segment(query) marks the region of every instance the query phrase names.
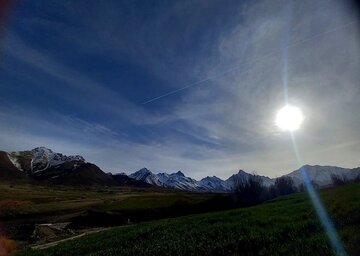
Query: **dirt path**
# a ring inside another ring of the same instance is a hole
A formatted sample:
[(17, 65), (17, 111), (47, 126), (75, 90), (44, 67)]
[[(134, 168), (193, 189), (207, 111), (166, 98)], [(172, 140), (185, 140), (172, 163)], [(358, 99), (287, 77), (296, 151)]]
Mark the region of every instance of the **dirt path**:
[[(79, 238), (84, 236), (87, 235), (91, 234), (96, 233), (114, 228), (115, 227), (110, 227), (106, 228), (101, 228), (94, 230), (90, 230), (75, 236), (74, 236), (64, 239), (56, 241), (43, 244), (37, 245), (30, 247), (33, 249), (37, 249), (39, 250), (44, 249), (55, 246), (61, 243)], [(128, 225), (126, 226), (122, 226), (120, 227), (125, 227), (130, 226)]]

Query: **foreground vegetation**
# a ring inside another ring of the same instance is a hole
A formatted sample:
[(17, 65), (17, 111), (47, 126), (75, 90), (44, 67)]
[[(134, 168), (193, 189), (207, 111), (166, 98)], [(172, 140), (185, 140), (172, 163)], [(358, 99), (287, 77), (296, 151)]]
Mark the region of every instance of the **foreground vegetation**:
[(69, 212), (91, 208), (93, 209), (106, 210), (110, 211), (115, 210), (132, 209), (157, 208), (168, 207), (178, 200), (182, 200), (195, 203), (210, 197), (206, 194), (198, 194), (175, 191), (167, 191), (155, 188), (112, 187), (104, 188), (91, 188), (87, 187), (79, 188), (60, 186), (56, 186), (50, 185), (46, 186), (27, 184), (14, 184), (2, 183), (0, 186), (0, 219), (16, 218), (27, 215), (33, 215), (57, 214), (60, 212)]
[[(43, 250), (26, 250), (17, 255), (141, 255), (333, 255), (331, 247), (306, 193), (300, 193), (283, 197), (257, 206), (229, 211), (196, 215), (137, 224), (127, 227), (114, 229), (90, 235)], [(349, 255), (360, 255), (360, 184), (353, 184), (330, 189), (322, 190), (321, 195)]]
[[(152, 188), (114, 187), (66, 187), (50, 185), (37, 185), (25, 183), (10, 184), (3, 182), (0, 186), (0, 248), (11, 243), (11, 249), (16, 241), (18, 248), (54, 241), (85, 232), (89, 229), (113, 226), (119, 226), (132, 223), (194, 213), (194, 209), (201, 210), (195, 212), (205, 212), (212, 209), (199, 209), (193, 205), (201, 205), (215, 196), (210, 194), (202, 194)], [(43, 232), (35, 237), (34, 232), (37, 226), (42, 223), (50, 224), (65, 223), (64, 228), (55, 234)]]

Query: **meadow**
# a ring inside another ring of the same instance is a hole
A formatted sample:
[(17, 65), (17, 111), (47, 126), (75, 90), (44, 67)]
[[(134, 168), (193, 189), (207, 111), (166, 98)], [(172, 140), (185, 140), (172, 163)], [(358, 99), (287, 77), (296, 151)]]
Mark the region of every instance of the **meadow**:
[[(188, 255), (335, 255), (328, 241), (327, 237), (306, 193), (298, 193), (278, 198), (256, 206), (227, 211), (193, 215), (141, 223), (88, 235), (78, 239), (62, 243), (43, 250), (29, 250), (19, 251), (18, 256), (52, 255)], [(360, 255), (360, 184), (352, 184), (335, 188), (320, 190), (321, 197), (332, 219), (346, 250), (349, 255)]]
[(179, 201), (183, 201), (192, 204), (201, 202), (214, 196), (210, 194), (184, 192), (157, 188), (112, 187), (104, 188), (90, 188), (88, 187), (78, 188), (62, 186), (46, 186), (27, 184), (12, 184), (2, 183), (0, 186), (0, 218), (6, 219), (24, 216), (49, 215), (68, 212), (79, 211), (89, 209), (96, 209), (100, 211), (114, 211), (155, 208), (165, 208), (170, 206)]
[[(153, 188), (113, 187), (80, 187), (76, 188), (63, 186), (37, 185), (25, 183), (11, 184), (2, 182), (0, 186), (0, 236), (16, 241), (17, 247), (22, 248), (36, 244), (64, 238), (69, 235), (68, 229), (59, 236), (50, 238), (45, 236), (34, 240), (33, 233), (37, 224), (46, 223), (69, 223), (70, 233), (77, 234), (85, 232), (89, 229), (95, 228), (126, 225), (129, 221), (134, 222), (157, 219), (167, 217), (184, 215), (192, 212), (192, 206), (208, 200), (214, 196), (210, 194), (191, 193), (178, 191)], [(178, 206), (185, 206), (180, 210)]]

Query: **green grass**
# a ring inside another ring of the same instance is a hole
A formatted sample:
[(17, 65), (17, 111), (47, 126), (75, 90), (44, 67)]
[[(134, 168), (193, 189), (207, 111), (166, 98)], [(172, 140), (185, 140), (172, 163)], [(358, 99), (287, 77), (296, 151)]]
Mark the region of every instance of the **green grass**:
[(169, 207), (173, 205), (180, 200), (192, 204), (199, 203), (209, 198), (209, 195), (204, 194), (204, 195), (200, 194), (180, 193), (172, 193), (161, 193), (145, 195), (136, 196), (130, 197), (120, 201), (109, 202), (101, 206), (99, 209), (107, 211), (116, 211), (136, 209), (143, 209), (164, 208)]
[[(133, 226), (118, 228), (90, 235), (43, 250), (26, 250), (17, 255), (141, 255), (277, 255), (334, 255), (327, 238), (306, 194), (302, 193), (283, 197), (257, 206), (229, 211), (196, 215), (137, 224)], [(349, 255), (360, 255), (360, 183), (331, 189), (322, 190), (321, 195)]]
[(44, 216), (64, 212), (73, 212), (92, 209), (100, 211), (110, 211), (135, 210), (170, 207), (176, 202), (180, 200), (192, 203), (200, 202), (211, 197), (211, 195), (180, 192), (158, 191), (150, 188), (140, 189), (124, 187), (100, 189), (96, 188), (78, 188), (41, 186), (28, 184), (13, 185), (0, 183), (0, 217), (5, 218), (8, 216), (16, 217), (18, 215)]

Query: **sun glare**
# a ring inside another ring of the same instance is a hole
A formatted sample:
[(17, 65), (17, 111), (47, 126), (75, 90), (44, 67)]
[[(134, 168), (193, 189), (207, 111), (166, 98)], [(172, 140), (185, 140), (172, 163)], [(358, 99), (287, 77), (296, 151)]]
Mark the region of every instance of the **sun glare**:
[(293, 106), (287, 105), (285, 106), (279, 110), (276, 116), (276, 124), (281, 130), (292, 131), (299, 129), (304, 119), (303, 113), (302, 112), (300, 108)]

